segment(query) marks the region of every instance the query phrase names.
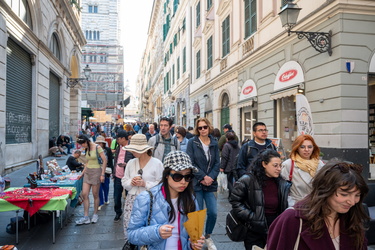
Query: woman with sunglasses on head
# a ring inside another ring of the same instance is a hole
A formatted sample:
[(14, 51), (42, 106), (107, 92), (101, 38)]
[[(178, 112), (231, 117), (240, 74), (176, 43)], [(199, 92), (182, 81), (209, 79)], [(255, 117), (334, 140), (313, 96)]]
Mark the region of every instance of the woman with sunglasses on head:
[(280, 154), (271, 149), (267, 149), (260, 152), (253, 161), (250, 170), (235, 183), (229, 198), (234, 213), (239, 221), (248, 226), (247, 233), (244, 243), (245, 248), (248, 250), (252, 249), (253, 245), (264, 247), (266, 242), (268, 229), (271, 224), (288, 206), (288, 194), (290, 189), (291, 183), (280, 177), (281, 163)]
[(129, 223), (134, 201), (137, 195), (146, 189), (148, 190), (155, 186), (160, 182), (164, 168), (162, 163), (159, 159), (152, 157), (152, 147), (147, 144), (146, 136), (142, 134), (133, 135), (129, 145), (125, 146), (124, 149), (132, 153), (135, 158), (129, 161), (126, 166), (124, 176), (122, 179), (122, 185), (128, 192), (125, 200), (123, 221), (125, 240), (127, 239), (127, 228)]
[(310, 194), (294, 205), (294, 209), (288, 209), (276, 219), (270, 228), (267, 243), (267, 250), (272, 249), (282, 250), (297, 249), (346, 250), (363, 250), (367, 249), (367, 242), (364, 225), (369, 218), (366, 214), (362, 204), (364, 198), (368, 192), (368, 187), (362, 175), (362, 166), (345, 162), (329, 161), (314, 177), (312, 183), (312, 190)]
[(199, 118), (196, 122), (195, 131), (195, 136), (189, 140), (187, 148), (187, 154), (189, 155), (193, 165), (199, 170), (195, 175), (194, 182), (194, 189), (200, 209), (204, 209), (204, 202), (207, 209), (207, 219), (205, 229), (206, 244), (209, 250), (216, 250), (216, 247), (213, 241), (210, 237), (216, 224), (217, 214), (217, 199), (215, 195), (218, 187), (217, 179), (220, 169), (220, 160), (218, 143), (211, 134), (213, 130), (213, 128), (210, 122), (207, 118)]
[[(107, 159), (104, 153), (103, 148), (91, 141), (89, 137), (85, 135), (79, 135), (77, 139), (77, 143), (80, 144), (85, 151), (85, 156), (88, 161), (83, 170), (79, 178), (83, 177), (83, 183), (81, 195), (83, 199), (84, 209), (84, 216), (75, 222), (79, 225), (84, 224), (96, 223), (98, 220), (98, 215), (97, 213), (99, 205), (99, 194), (100, 184), (105, 181), (105, 171), (107, 164)], [(89, 194), (91, 188), (94, 201), (94, 213), (90, 221), (89, 214), (89, 205), (90, 207)], [(100, 159), (99, 158), (100, 156), (102, 163), (99, 163)]]
[[(128, 228), (128, 239), (131, 243), (139, 246), (144, 245), (148, 245), (148, 250), (159, 249), (179, 249), (184, 250), (193, 249), (201, 249), (204, 242), (204, 236), (197, 242), (190, 242), (188, 234), (184, 227), (183, 223), (187, 221), (187, 214), (194, 211), (199, 210), (194, 194), (192, 181), (194, 177), (193, 173), (197, 170), (191, 163), (189, 156), (185, 153), (181, 151), (172, 151), (164, 158), (164, 170), (160, 184), (150, 190), (152, 194), (152, 203), (148, 192), (143, 192), (137, 196), (135, 200)], [(149, 226), (148, 223), (148, 217), (151, 205), (152, 211)]]
[(288, 199), (289, 206), (293, 206), (296, 202), (302, 199), (311, 192), (311, 182), (317, 171), (318, 171), (325, 165), (319, 158), (320, 150), (314, 140), (312, 136), (306, 134), (298, 136), (292, 145), (292, 149), (290, 154), (290, 158), (282, 163), (281, 175), (284, 179), (292, 181), (292, 185)]

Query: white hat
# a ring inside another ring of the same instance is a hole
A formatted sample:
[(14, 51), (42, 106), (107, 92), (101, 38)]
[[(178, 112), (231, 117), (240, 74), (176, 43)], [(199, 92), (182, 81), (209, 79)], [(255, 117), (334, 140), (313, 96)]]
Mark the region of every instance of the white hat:
[(146, 136), (143, 134), (136, 134), (131, 137), (130, 144), (122, 148), (126, 150), (132, 152), (140, 153), (140, 154), (145, 152), (149, 150), (149, 149), (153, 149), (153, 147), (148, 145), (147, 142)]

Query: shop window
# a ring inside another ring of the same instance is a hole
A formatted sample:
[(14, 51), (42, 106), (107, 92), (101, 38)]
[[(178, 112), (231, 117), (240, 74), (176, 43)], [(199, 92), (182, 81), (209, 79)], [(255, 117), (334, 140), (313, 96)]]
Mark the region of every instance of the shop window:
[(286, 155), (288, 156), (291, 150), (293, 142), (297, 136), (296, 112), (295, 96), (285, 97), (277, 100), (277, 125), (278, 123), (277, 130), (277, 137), (281, 138), (281, 141), (285, 151)]

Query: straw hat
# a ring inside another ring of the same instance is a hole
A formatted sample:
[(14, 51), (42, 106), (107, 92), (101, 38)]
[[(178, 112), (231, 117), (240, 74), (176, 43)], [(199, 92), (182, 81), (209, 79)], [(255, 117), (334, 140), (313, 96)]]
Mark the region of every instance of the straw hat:
[(133, 135), (130, 141), (130, 144), (122, 148), (126, 150), (132, 152), (140, 153), (140, 154), (145, 152), (149, 150), (149, 149), (153, 149), (153, 147), (148, 145), (147, 142), (146, 136), (143, 134), (137, 134)]
[(96, 139), (95, 143), (103, 143), (107, 144), (107, 142), (106, 142), (104, 137), (102, 136), (98, 136)]

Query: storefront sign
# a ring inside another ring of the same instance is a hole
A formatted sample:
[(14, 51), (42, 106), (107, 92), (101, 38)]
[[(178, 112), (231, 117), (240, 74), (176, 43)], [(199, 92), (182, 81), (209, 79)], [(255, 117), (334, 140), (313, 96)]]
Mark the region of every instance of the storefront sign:
[(252, 97), (256, 97), (257, 95), (257, 91), (256, 86), (253, 80), (247, 80), (243, 85), (241, 91), (239, 101), (240, 101), (251, 98)]
[(304, 82), (304, 75), (301, 67), (297, 62), (293, 61), (288, 61), (290, 62), (287, 62), (281, 67), (276, 76), (275, 81), (274, 87), (274, 91), (276, 91), (290, 87)]
[(314, 135), (313, 126), (313, 121), (309, 103), (308, 102), (307, 98), (303, 95), (301, 94), (297, 94), (296, 97), (296, 115), (297, 123), (298, 135), (304, 134), (308, 134), (312, 136)]

